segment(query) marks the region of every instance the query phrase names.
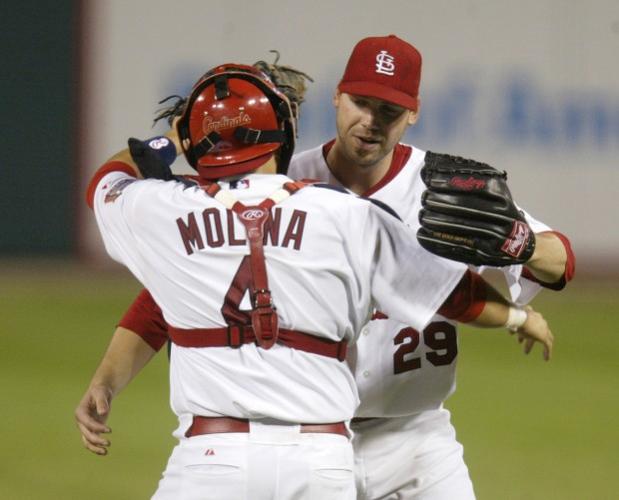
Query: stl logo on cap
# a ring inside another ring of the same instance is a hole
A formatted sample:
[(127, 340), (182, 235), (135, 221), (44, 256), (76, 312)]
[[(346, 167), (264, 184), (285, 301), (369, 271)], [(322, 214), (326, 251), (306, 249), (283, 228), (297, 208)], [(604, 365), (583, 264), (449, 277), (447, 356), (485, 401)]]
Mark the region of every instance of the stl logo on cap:
[(422, 60), (421, 55), (415, 47), (394, 35), (363, 38), (355, 45), (346, 65), (344, 73), (338, 87), (339, 92), (376, 98), (405, 108), (416, 112), (418, 108), (418, 98)]
[(381, 51), (376, 57), (376, 73), (384, 74), (390, 76), (394, 76), (395, 67), (394, 60), (396, 59), (385, 50), (381, 50)]

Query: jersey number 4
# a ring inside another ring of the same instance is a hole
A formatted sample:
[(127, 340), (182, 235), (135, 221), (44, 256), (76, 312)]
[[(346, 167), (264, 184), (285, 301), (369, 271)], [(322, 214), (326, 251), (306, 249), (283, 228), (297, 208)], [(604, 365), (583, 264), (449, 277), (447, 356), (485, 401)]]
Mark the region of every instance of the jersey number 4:
[(449, 365), (453, 362), (457, 355), (458, 350), (457, 345), (456, 329), (453, 325), (447, 322), (432, 322), (423, 331), (423, 336), (416, 330), (410, 327), (400, 330), (394, 339), (394, 344), (401, 346), (394, 352), (394, 374), (397, 374), (421, 368), (423, 359), (419, 356), (411, 356), (419, 346), (422, 337), (425, 345), (433, 350), (425, 353), (425, 357), (432, 365), (437, 366)]
[(251, 287), (252, 283), (252, 279), (250, 259), (249, 255), (243, 256), (243, 258), (226, 294), (221, 311), (227, 325), (236, 324), (245, 325), (249, 325), (251, 321), (250, 311), (240, 309), (241, 300)]

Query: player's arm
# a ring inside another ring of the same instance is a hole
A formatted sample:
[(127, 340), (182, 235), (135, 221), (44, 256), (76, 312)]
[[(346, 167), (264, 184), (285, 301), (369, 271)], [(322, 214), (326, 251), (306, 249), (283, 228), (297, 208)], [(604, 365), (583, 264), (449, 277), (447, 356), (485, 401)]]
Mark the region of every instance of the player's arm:
[(153, 348), (140, 337), (133, 332), (122, 327), (118, 327), (115, 332), (104, 356), (75, 412), (75, 418), (85, 447), (94, 453), (101, 455), (106, 455), (111, 442), (102, 435), (112, 432), (106, 423), (110, 411), (112, 399), (131, 381), (150, 360), (156, 352)]
[(573, 276), (575, 267), (575, 258), (569, 241), (566, 236), (560, 233), (551, 231), (536, 233), (536, 247), (531, 259), (525, 263), (525, 277), (531, 277), (547, 288), (559, 290), (563, 288), (567, 282), (571, 280)]
[(420, 244), (430, 252), (446, 258), (479, 266), (502, 267), (524, 265), (523, 276), (547, 288), (560, 290), (572, 276), (574, 268), (574, 260), (568, 239), (557, 232), (534, 231), (535, 227), (539, 228), (544, 225), (533, 219), (515, 204), (507, 184), (507, 174), (486, 164), (449, 155), (427, 152), (420, 175), (427, 188), (421, 197), (422, 208), (419, 213), (420, 227), (416, 233)]
[(544, 349), (544, 358), (548, 360), (552, 352), (553, 337), (543, 317), (538, 313), (519, 308), (511, 303), (479, 275), (460, 263), (436, 257), (423, 250), (409, 231), (402, 229), (402, 224), (386, 206), (373, 202), (367, 206), (368, 212), (364, 220), (364, 227), (354, 230), (354, 237), (361, 239), (355, 245), (374, 245), (371, 270), (372, 279), (371, 289), (376, 308), (390, 316), (417, 329), (426, 325), (435, 313), (456, 321), (486, 328), (504, 327), (517, 332), (522, 340), (527, 340), (524, 352), (530, 352), (534, 342), (542, 342)]
[(541, 314), (530, 307), (522, 308), (517, 307), (512, 304), (478, 274), (468, 270), (438, 311), (438, 313), (450, 319), (482, 328), (506, 328), (513, 333), (518, 333), (519, 341), (525, 343), (525, 353), (529, 354), (535, 342), (541, 343), (543, 347), (543, 355), (545, 360), (549, 360), (551, 356), (554, 338), (545, 319)]
[(75, 411), (75, 417), (82, 436), (83, 442), (87, 449), (97, 454), (105, 455), (110, 444), (109, 440), (101, 435), (111, 431), (106, 425), (112, 399), (139, 373), (168, 340), (167, 327), (161, 311), (147, 290), (142, 290), (120, 321), (106, 353), (81, 401)]

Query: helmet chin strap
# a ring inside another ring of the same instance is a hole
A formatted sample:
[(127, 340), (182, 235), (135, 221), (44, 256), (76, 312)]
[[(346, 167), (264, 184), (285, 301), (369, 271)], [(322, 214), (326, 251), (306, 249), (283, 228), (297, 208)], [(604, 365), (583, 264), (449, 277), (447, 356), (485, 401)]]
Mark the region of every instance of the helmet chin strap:
[(217, 132), (213, 131), (207, 135), (198, 143), (193, 146), (194, 153), (197, 159), (201, 158), (203, 156), (212, 150), (217, 144), (221, 140), (221, 136)]
[[(285, 132), (280, 130), (264, 130), (252, 129), (245, 127), (237, 127), (234, 132), (235, 138), (241, 142), (248, 144), (278, 143), (283, 144), (287, 138)], [(222, 139), (219, 133), (212, 131), (201, 140), (193, 146), (193, 152), (197, 160), (212, 151)]]
[(236, 139), (246, 144), (280, 143), (284, 143), (286, 139), (286, 135), (284, 131), (280, 130), (261, 130), (244, 127), (237, 127), (234, 132), (234, 135)]
[[(278, 130), (264, 130), (252, 129), (245, 127), (237, 127), (234, 132), (234, 135), (237, 140), (246, 144), (252, 144), (275, 143), (284, 144), (286, 140), (286, 135), (284, 131)], [(218, 132), (212, 131), (199, 142), (193, 146), (193, 153), (197, 161), (204, 156), (213, 150), (222, 139)], [(214, 173), (215, 169), (211, 167)], [(277, 171), (277, 166), (275, 170)]]

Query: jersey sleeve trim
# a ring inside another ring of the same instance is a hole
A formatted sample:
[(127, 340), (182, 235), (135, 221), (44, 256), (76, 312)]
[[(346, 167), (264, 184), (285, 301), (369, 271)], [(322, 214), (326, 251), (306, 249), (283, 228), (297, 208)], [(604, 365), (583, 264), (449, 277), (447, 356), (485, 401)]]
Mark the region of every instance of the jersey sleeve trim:
[(97, 187), (102, 178), (108, 174), (114, 172), (122, 172), (135, 178), (135, 170), (122, 161), (112, 161), (105, 164), (99, 168), (92, 178), (87, 188), (86, 195), (86, 201), (89, 207), (93, 210), (94, 202), (94, 195)]
[(372, 198), (367, 198), (363, 198), (366, 199), (376, 206), (380, 208), (388, 213), (397, 219), (401, 221), (402, 220), (395, 210), (385, 203), (379, 200)]
[(348, 195), (351, 195), (352, 193), (340, 186), (335, 185), (322, 182), (318, 182), (316, 183), (310, 184), (314, 187), (328, 189)]
[(395, 210), (385, 203), (379, 200), (373, 198), (369, 198), (365, 196), (358, 196), (342, 187), (326, 183), (319, 182), (310, 184), (315, 187), (333, 190), (344, 194), (357, 197), (367, 201), (380, 208), (388, 213), (397, 219), (401, 221), (402, 220)]

